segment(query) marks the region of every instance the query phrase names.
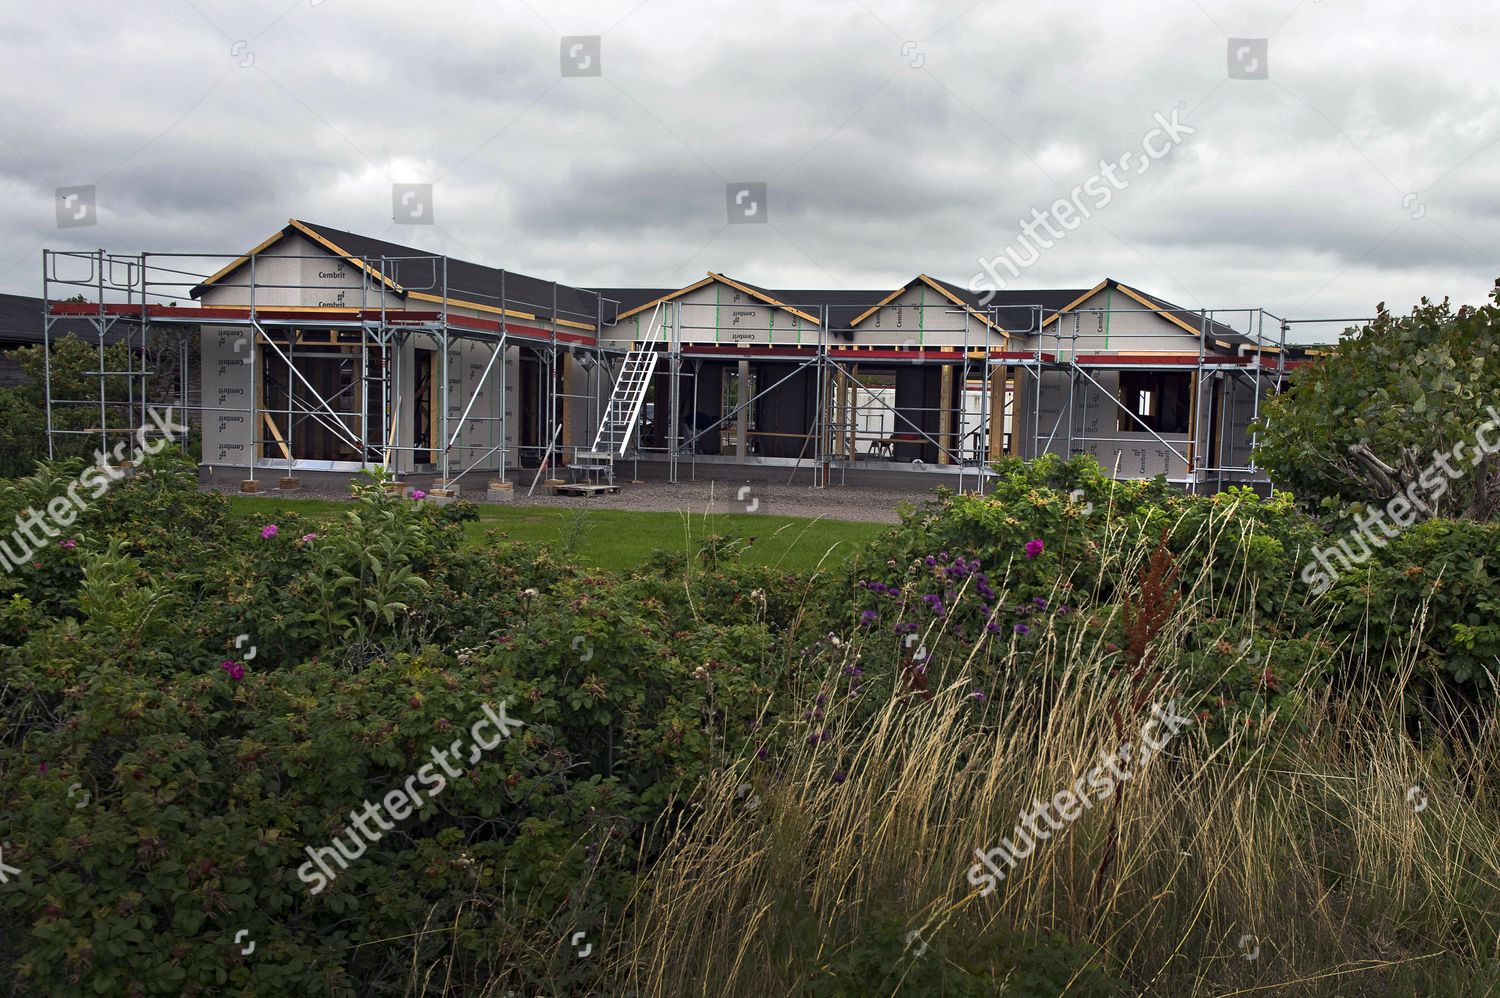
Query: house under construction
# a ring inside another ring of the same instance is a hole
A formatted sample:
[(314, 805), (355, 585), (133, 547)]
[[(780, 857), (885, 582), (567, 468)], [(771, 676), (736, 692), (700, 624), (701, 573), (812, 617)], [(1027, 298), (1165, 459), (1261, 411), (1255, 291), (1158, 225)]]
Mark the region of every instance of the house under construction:
[[(44, 339), (67, 329), (100, 338), (100, 398), (48, 398), (49, 412), (76, 405), (99, 411), (98, 426), (56, 432), (97, 433), (102, 443), (143, 423), (146, 399), (173, 399), (201, 429), (204, 473), (252, 482), (383, 468), (452, 488), (545, 478), (598, 487), (620, 479), (775, 476), (822, 486), (891, 474), (940, 476), (931, 483), (983, 490), (989, 463), (1003, 455), (1090, 454), (1119, 478), (1165, 477), (1194, 491), (1267, 480), (1252, 459), (1251, 421), (1301, 357), (1287, 347), (1288, 322), (1257, 309), (1191, 311), (1111, 279), (1090, 288), (1001, 292), (984, 295), (921, 273), (897, 288), (864, 291), (772, 290), (714, 272), (683, 288), (577, 288), (295, 219), (258, 245), (235, 255), (43, 251)], [(176, 385), (155, 384), (144, 364), (106, 372), (104, 342), (143, 343), (148, 331), (177, 335), (183, 357)], [(127, 398), (105, 398), (105, 375), (129, 382)]]

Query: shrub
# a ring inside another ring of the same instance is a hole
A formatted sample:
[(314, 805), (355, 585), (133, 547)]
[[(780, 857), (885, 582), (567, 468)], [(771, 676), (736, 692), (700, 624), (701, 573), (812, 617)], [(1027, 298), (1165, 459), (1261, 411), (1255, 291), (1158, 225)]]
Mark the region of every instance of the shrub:
[[(1497, 727), (1491, 717), (1479, 742), (1456, 755), (1420, 747), (1402, 733), (1402, 686), (1329, 695), (1313, 674), (1291, 691), (1307, 703), (1301, 725), (1239, 726), (1218, 734), (1191, 724), (1148, 760), (1128, 766), (1130, 778), (1067, 822), (1035, 819), (1034, 848), (986, 891), (976, 855), (1006, 838), (1038, 801), (1051, 801), (1121, 745), (1114, 706), (1128, 699), (1129, 683), (1085, 647), (1054, 640), (1037, 649), (1042, 665), (999, 670), (995, 696), (978, 701), (969, 689), (992, 680), (970, 645), (953, 644), (934, 655), (951, 680), (924, 695), (874, 680), (859, 696), (824, 696), (865, 649), (851, 642), (765, 733), (768, 749), (709, 779), (694, 800), (699, 819), (683, 829), (647, 876), (621, 928), (620, 979), (637, 994), (997, 994), (1452, 993), (1500, 988), (1492, 945), (1500, 924), (1500, 817), (1487, 793), (1468, 791), (1493, 779)], [(1177, 641), (1159, 646), (1169, 688), (1186, 665)], [(822, 711), (823, 739), (804, 738), (808, 711)], [(1133, 732), (1145, 711), (1125, 717)]]
[[(741, 543), (713, 537), (692, 553), (659, 554), (635, 572), (601, 576), (531, 545), (463, 539), (467, 510), (385, 495), (378, 477), (327, 521), (252, 518), (199, 491), (192, 463), (164, 454), (99, 496), (73, 526), (0, 582), (0, 859), (22, 871), (0, 890), (0, 961), (24, 993), (388, 993), (424, 991), (680, 991), (683, 975), (723, 990), (849, 994), (878, 987), (915, 993), (1098, 992), (1189, 986), (1175, 963), (1189, 953), (1224, 987), (1254, 986), (1246, 967), (1211, 963), (1252, 915), (1294, 939), (1278, 968), (1304, 974), (1394, 938), (1402, 955), (1430, 942), (1445, 959), (1395, 983), (1430, 986), (1484, 972), (1477, 940), (1493, 937), (1493, 813), (1482, 802), (1493, 776), (1494, 718), (1471, 712), (1467, 741), (1424, 738), (1452, 721), (1426, 707), (1454, 689), (1479, 702), (1496, 653), (1493, 526), (1436, 522), (1407, 532), (1319, 597), (1300, 578), (1300, 567), (1329, 534), (1282, 495), (1182, 496), (1161, 482), (1111, 483), (1089, 461), (1004, 463), (991, 496), (940, 495), (856, 558), (846, 577), (808, 579), (741, 564)], [(1073, 769), (1158, 697), (1194, 717), (1193, 733), (1100, 826), (1086, 825), (1042, 869), (1035, 899), (1011, 884), (1001, 919), (953, 893), (951, 845)], [(524, 724), (513, 738), (476, 757), (314, 895), (307, 849), (328, 846), (367, 799), (404, 785), (493, 704)], [(0, 485), (0, 517), (59, 495), (79, 471), (76, 460)], [(1419, 780), (1446, 809), (1429, 846), (1382, 809)], [(1234, 871), (1218, 861), (1230, 831), (1273, 826)], [(1409, 872), (1426, 893), (1409, 905), (1388, 870)], [(1141, 923), (1173, 927), (1131, 949), (1123, 935)], [(917, 926), (933, 951), (914, 962), (905, 945)], [(599, 951), (585, 962), (566, 943), (581, 931)]]
[[(785, 578), (718, 558), (608, 581), (552, 562), (539, 550), (515, 544), (465, 548), (451, 510), (383, 495), (377, 481), (316, 531), (285, 516), (273, 524), (231, 515), (221, 497), (201, 495), (189, 467), (167, 457), (114, 487), (77, 522), (78, 546), (44, 552), (42, 567), (16, 576), (3, 613), (5, 680), (0, 686), (0, 835), (6, 863), (24, 872), (0, 894), (7, 924), (0, 960), (29, 992), (185, 993), (251, 988), (267, 993), (399, 993), (439, 964), (451, 986), (476, 988), (500, 973), (531, 991), (584, 986), (601, 964), (578, 960), (557, 941), (580, 929), (598, 934), (629, 893), (637, 863), (659, 852), (662, 824), (710, 768), (738, 755), (778, 674), (776, 614), (799, 597)], [(309, 847), (327, 846), (365, 799), (400, 786), (480, 715), (481, 704), (506, 701), (524, 729), (473, 764), (314, 896), (301, 873)], [(77, 469), (62, 464), (0, 496), (13, 509), (62, 485)], [(258, 945), (250, 957), (233, 940), (242, 928)]]
[[(1375, 321), (1345, 335), (1326, 357), (1294, 371), (1288, 390), (1267, 400), (1263, 416), (1252, 428), (1257, 435), (1257, 458), (1277, 482), (1315, 504), (1378, 506), (1422, 481), (1435, 453), (1448, 451), (1459, 441), (1474, 441), (1475, 426), (1500, 410), (1500, 355), (1494, 348), (1500, 317), (1500, 283), (1488, 304), (1454, 309), (1446, 299), (1438, 304), (1425, 299), (1406, 316), (1395, 317), (1380, 304)], [(1437, 516), (1488, 519), (1500, 511), (1500, 455), (1492, 454), (1434, 501)]]

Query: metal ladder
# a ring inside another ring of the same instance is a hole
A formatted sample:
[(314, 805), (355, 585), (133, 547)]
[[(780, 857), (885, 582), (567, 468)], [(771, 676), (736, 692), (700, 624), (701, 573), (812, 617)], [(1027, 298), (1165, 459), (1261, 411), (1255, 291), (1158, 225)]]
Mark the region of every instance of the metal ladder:
[(579, 470), (605, 472), (613, 479), (613, 463), (616, 457), (623, 457), (630, 446), (644, 406), (646, 395), (660, 355), (653, 347), (664, 322), (662, 303), (658, 303), (647, 326), (647, 335), (640, 345), (627, 353), (604, 410), (592, 447), (575, 455), (574, 467)]

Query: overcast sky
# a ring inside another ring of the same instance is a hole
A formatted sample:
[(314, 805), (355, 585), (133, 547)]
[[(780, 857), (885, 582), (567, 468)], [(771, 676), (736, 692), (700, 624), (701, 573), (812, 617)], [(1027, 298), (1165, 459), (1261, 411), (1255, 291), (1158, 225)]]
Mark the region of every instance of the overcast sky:
[[(1480, 302), (1500, 274), (1500, 126), (1493, 13), (1476, 0), (1426, 4), (1381, 0), (1063, 2), (838, 0), (696, 0), (396, 2), (385, 0), (67, 0), (6, 10), (0, 50), (0, 290), (38, 295), (41, 248), (238, 253), (297, 217), (578, 285), (682, 286), (711, 269), (768, 287), (893, 287), (920, 271), (965, 285), (980, 271), (976, 260), (1019, 247), (1020, 226), (1133, 149), (1107, 203), (1047, 247), (1010, 287), (1088, 287), (1107, 275), (1193, 308), (1263, 307), (1294, 318), (1365, 316), (1380, 300), (1403, 312), (1422, 295)], [(394, 183), (433, 184), (432, 225), (393, 222)], [(59, 228), (57, 188), (88, 185), (97, 189), (97, 224)], [(766, 183), (763, 223), (730, 224), (726, 184)], [(1172, 114), (1193, 133), (1153, 142), (1161, 156), (1136, 173), (1144, 137)]]

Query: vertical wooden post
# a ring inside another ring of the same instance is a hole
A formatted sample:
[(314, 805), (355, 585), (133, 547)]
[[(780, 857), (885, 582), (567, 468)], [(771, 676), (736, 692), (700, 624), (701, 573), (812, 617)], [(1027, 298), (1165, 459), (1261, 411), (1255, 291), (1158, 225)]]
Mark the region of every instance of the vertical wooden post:
[(750, 408), (745, 404), (749, 396), (750, 371), (748, 360), (739, 360), (737, 364), (737, 387), (735, 401), (737, 407), (744, 406), (736, 416), (736, 432), (735, 451), (736, 457), (742, 459), (746, 457), (748, 452), (748, 431)]
[(954, 365), (944, 363), (940, 368), (940, 419), (938, 464), (947, 465), (951, 463), (949, 452), (952, 448), (952, 425), (953, 379)]
[(1008, 367), (993, 367), (988, 381), (989, 401), (988, 458), (992, 461), (999, 458), (1002, 453), (1004, 426), (1004, 410), (1006, 398), (1006, 374)]

